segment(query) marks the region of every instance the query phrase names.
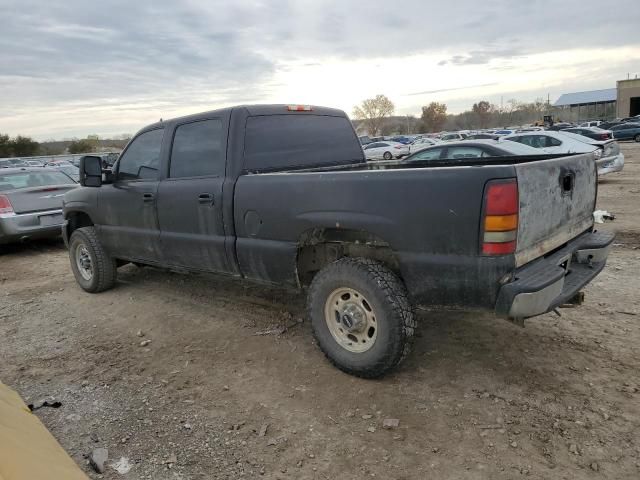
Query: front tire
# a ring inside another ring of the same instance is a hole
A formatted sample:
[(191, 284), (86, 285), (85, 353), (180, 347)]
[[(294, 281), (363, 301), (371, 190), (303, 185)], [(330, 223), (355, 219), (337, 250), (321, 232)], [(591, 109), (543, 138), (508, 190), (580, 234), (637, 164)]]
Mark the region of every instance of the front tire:
[(386, 152), (383, 154), (383, 158), (386, 160), (390, 160), (394, 157), (393, 156), (391, 152)]
[(343, 258), (327, 266), (316, 275), (311, 285), (308, 296), (308, 309), (314, 335), (322, 351), (332, 364), (346, 373), (365, 378), (375, 378), (383, 376), (403, 361), (409, 354), (416, 325), (414, 314), (403, 283), (392, 271), (377, 261), (361, 258)]
[(116, 261), (108, 255), (100, 243), (94, 227), (83, 227), (74, 231), (70, 237), (69, 246), (69, 252), (72, 271), (78, 284), (86, 291), (90, 293), (98, 293), (109, 289), (113, 287), (116, 281), (117, 269)]

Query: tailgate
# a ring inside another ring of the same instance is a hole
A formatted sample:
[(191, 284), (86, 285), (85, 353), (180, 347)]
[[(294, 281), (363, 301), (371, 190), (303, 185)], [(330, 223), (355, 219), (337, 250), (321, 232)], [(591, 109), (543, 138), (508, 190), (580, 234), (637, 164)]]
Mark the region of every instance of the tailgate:
[(597, 190), (597, 174), (593, 153), (578, 155), (515, 165), (518, 183), (519, 199), (519, 219), (516, 254), (516, 266), (521, 266), (551, 251), (572, 239), (592, 226)]
[(39, 211), (56, 210), (62, 209), (62, 198), (66, 192), (76, 187), (76, 185), (47, 186), (33, 187), (7, 192), (3, 192), (9, 199), (16, 214), (21, 214)]

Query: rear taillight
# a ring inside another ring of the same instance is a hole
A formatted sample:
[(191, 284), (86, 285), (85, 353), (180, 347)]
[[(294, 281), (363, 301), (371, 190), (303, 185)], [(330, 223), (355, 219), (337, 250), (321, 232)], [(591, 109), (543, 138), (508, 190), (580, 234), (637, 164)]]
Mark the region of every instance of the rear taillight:
[(481, 251), (483, 255), (505, 255), (514, 253), (516, 249), (519, 207), (518, 186), (515, 178), (508, 180), (496, 180), (488, 182), (485, 188), (484, 203), (484, 212), (482, 226), (482, 233)]
[(601, 134), (600, 136), (601, 140), (605, 140), (609, 139), (609, 135), (607, 134)]
[(8, 197), (4, 195), (0, 195), (0, 214), (13, 214), (14, 210), (12, 205)]

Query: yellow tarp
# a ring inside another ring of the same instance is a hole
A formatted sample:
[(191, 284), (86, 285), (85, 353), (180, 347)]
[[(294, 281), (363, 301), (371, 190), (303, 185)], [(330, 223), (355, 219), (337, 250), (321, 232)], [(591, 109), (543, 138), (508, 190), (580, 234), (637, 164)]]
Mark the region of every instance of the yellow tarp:
[(88, 480), (88, 478), (79, 468), (35, 415), (31, 413), (18, 394), (0, 382), (0, 480)]

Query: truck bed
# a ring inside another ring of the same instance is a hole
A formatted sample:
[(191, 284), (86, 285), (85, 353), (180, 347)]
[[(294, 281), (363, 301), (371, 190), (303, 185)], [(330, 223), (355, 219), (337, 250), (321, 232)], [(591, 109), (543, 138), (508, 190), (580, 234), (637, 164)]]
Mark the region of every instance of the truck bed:
[[(251, 278), (265, 278), (278, 283), (294, 283), (290, 272), (295, 271), (296, 246), (309, 230), (320, 228), (367, 232), (392, 249), (398, 260), (400, 272), (414, 298), (419, 302), (430, 304), (491, 307), (495, 306), (497, 288), (495, 281), (517, 268), (556, 249), (591, 228), (597, 176), (592, 154), (577, 155), (545, 155), (530, 157), (502, 157), (476, 160), (407, 162), (395, 161), (301, 169), (240, 175), (236, 184), (234, 199), (237, 257), (242, 273)], [(479, 253), (482, 212), (485, 186), (490, 180), (518, 178), (520, 210), (516, 255), (484, 256)], [(571, 181), (570, 191), (564, 192), (562, 183), (565, 173)]]

